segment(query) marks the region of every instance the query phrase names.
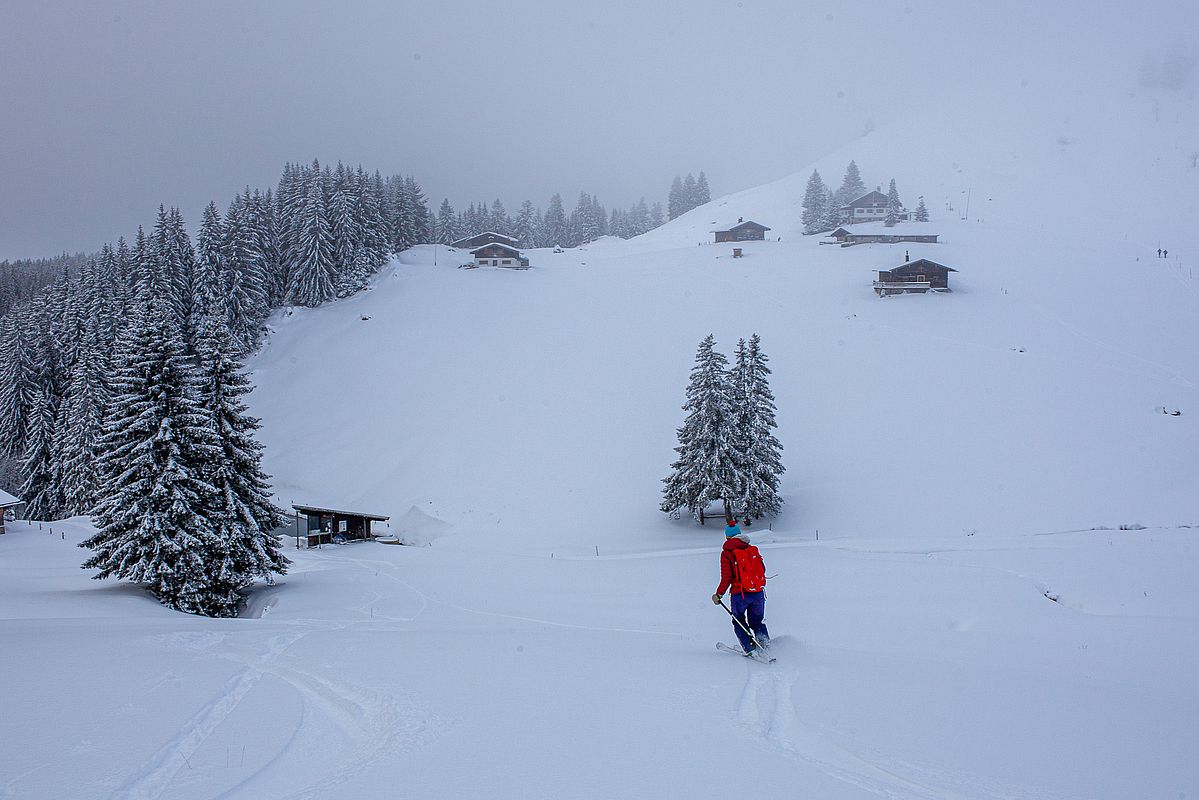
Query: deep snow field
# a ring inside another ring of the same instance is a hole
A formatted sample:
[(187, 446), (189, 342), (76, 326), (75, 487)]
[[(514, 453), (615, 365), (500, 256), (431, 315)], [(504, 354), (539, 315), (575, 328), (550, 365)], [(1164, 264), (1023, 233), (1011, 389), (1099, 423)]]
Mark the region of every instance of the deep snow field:
[[(87, 520), (12, 525), (0, 542), (0, 798), (722, 798), (1199, 798), (1199, 502), (1199, 232), (1194, 224), (1199, 168), (1187, 171), (1183, 152), (1199, 140), (1192, 100), (1150, 114), (1150, 98), (1122, 96), (1103, 105), (1083, 96), (1031, 119), (904, 121), (855, 142), (815, 165), (835, 185), (853, 157), (870, 188), (895, 176), (908, 207), (923, 193), (942, 244), (836, 247), (800, 235), (799, 208), (811, 164), (779, 182), (722, 198), (630, 243), (610, 239), (564, 253), (530, 250), (532, 270), (456, 269), (466, 254), (425, 246), (406, 252), (379, 275), (371, 291), (323, 308), (277, 315), (269, 345), (249, 363), (277, 500), (385, 513), (407, 548), (368, 542), (288, 553), (293, 570), (253, 595), (245, 619), (212, 621), (169, 612), (128, 584), (92, 581), (80, 567)], [(769, 667), (715, 651), (716, 640), (734, 641), (726, 615), (711, 604), (722, 529), (668, 518), (657, 510), (696, 345), (710, 331), (730, 357), (738, 339), (758, 332), (771, 365), (785, 465), (783, 515), (750, 528), (772, 574), (767, 615), (779, 661)], [(948, 294), (875, 298), (871, 270), (900, 265), (906, 251), (956, 268)], [(708, 231), (740, 216), (771, 226), (771, 241), (747, 243), (738, 261)]]

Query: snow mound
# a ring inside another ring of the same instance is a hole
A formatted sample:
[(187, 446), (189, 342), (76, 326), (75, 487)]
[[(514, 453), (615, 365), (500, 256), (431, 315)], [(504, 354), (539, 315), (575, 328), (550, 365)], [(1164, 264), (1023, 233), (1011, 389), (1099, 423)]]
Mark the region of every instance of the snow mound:
[(437, 539), (449, 533), (453, 529), (450, 524), (436, 517), (429, 515), (413, 504), (402, 517), (397, 520), (397, 537), (402, 544), (412, 546), (429, 546)]

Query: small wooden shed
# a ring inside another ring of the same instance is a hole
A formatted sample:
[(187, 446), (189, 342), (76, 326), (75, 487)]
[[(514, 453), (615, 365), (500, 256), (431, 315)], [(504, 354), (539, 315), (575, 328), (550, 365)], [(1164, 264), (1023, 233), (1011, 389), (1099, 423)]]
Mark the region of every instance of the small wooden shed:
[(302, 539), (310, 547), (321, 544), (373, 539), (372, 522), (389, 520), (389, 516), (356, 511), (345, 511), (293, 503), (292, 507), (296, 512), (295, 535), (297, 539), (297, 546)]
[(11, 515), (15, 517), (21, 510), (24, 505), (24, 501), (0, 490), (0, 534), (5, 534), (5, 518)]
[(764, 240), (764, 235), (770, 228), (753, 221), (745, 221), (740, 217), (736, 224), (722, 227), (713, 231), (716, 243)]
[(874, 286), (875, 291), (880, 297), (891, 294), (935, 292), (950, 292), (948, 285), (948, 274), (958, 270), (926, 259), (918, 259), (887, 270), (878, 270)]

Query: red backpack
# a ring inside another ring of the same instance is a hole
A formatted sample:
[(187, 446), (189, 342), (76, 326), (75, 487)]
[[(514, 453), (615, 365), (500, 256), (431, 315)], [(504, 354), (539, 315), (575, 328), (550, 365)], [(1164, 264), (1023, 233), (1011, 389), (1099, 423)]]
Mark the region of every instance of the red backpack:
[(766, 582), (764, 563), (756, 546), (749, 545), (746, 547), (737, 549), (732, 551), (735, 563), (735, 570), (736, 582), (740, 587), (741, 593), (756, 592), (764, 590)]

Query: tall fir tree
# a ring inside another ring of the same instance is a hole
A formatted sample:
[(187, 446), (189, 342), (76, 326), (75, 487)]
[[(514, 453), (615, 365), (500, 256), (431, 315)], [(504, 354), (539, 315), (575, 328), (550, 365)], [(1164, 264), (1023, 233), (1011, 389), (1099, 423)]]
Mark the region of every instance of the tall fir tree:
[(676, 218), (686, 211), (686, 199), (681, 178), (677, 174), (672, 182), (668, 195), (667, 210), (667, 216), (668, 220), (672, 220)]
[(893, 226), (899, 221), (904, 210), (903, 205), (898, 195), (895, 178), (891, 178), (887, 195), (887, 208), (884, 222), (887, 227)]
[(841, 185), (835, 194), (835, 198), (838, 208), (849, 203), (865, 194), (867, 190), (855, 161), (851, 160), (847, 168)]
[(207, 566), (214, 597), (222, 598), (221, 607), (236, 606), (238, 593), (259, 577), (271, 583), (274, 574), (284, 574), (288, 564), (274, 531), (287, 522), (270, 500), (269, 478), (261, 469), (262, 447), (253, 434), (260, 426), (258, 419), (248, 415), (243, 397), (254, 388), (240, 368), (235, 344), (221, 326), (210, 326), (202, 332), (199, 342), (199, 368), (197, 384), (201, 405), (207, 410), (217, 452), (203, 477), (215, 490), (208, 516), (219, 544)]
[(715, 337), (710, 334), (699, 344), (683, 409), (688, 412), (682, 427), (678, 428), (677, 460), (673, 463), (671, 475), (664, 479), (663, 499), (660, 508), (665, 513), (676, 515), (682, 508), (690, 511), (697, 519), (709, 501), (723, 500), (727, 514), (731, 503), (742, 494), (736, 470), (743, 457), (737, 450), (734, 389), (730, 377), (727, 358), (715, 350)]
[(55, 448), (61, 463), (61, 491), (63, 503), (62, 514), (68, 516), (90, 514), (96, 504), (98, 488), (96, 465), (100, 452), (100, 439), (103, 432), (104, 414), (108, 404), (108, 389), (105, 378), (108, 373), (108, 357), (100, 341), (101, 319), (94, 316), (89, 319), (77, 358), (71, 372), (62, 406), (61, 422), (55, 433), (58, 438)]
[(182, 611), (211, 616), (233, 616), (237, 602), (211, 574), (211, 564), (220, 564), (224, 545), (210, 519), (216, 490), (206, 479), (220, 455), (209, 416), (201, 405), (196, 389), (196, 370), (186, 351), (182, 334), (160, 299), (152, 299), (140, 305), (130, 326), (121, 339), (112, 380), (113, 397), (106, 418), (99, 469), (104, 483), (93, 519), (98, 531), (80, 545), (94, 551), (82, 567), (99, 570), (95, 578), (119, 577), (143, 584), (166, 606)]
[(781, 460), (782, 447), (773, 433), (777, 427), (774, 397), (769, 385), (770, 370), (767, 366), (768, 359), (761, 349), (759, 335), (754, 333), (747, 344), (742, 339), (739, 343), (733, 370), (736, 404), (737, 450), (741, 457), (738, 467), (740, 491), (738, 505), (747, 519), (757, 519), (767, 514), (777, 514), (783, 501), (778, 493), (779, 477), (785, 470)]
[(705, 204), (711, 201), (711, 193), (705, 173), (701, 170), (696, 181), (696, 206)]
[(333, 245), (330, 227), (327, 219), (323, 195), (318, 176), (313, 176), (308, 185), (300, 221), (300, 235), (297, 251), (297, 259), (292, 271), (292, 284), (289, 295), (291, 302), (298, 305), (313, 307), (333, 299), (336, 279), (332, 253)]
[(804, 234), (812, 234), (827, 230), (824, 226), (827, 215), (827, 188), (818, 172), (814, 170), (808, 181), (805, 192), (802, 216), (803, 230)]
[(567, 227), (567, 221), (561, 196), (555, 193), (551, 198), (545, 214), (543, 224), (545, 239), (543, 246), (552, 247), (566, 245)]
[(918, 222), (929, 222), (929, 213), (924, 201), (924, 197), (920, 196), (918, 200), (918, 204), (914, 214), (914, 220)]

